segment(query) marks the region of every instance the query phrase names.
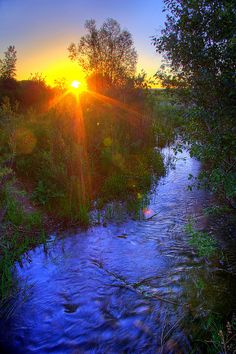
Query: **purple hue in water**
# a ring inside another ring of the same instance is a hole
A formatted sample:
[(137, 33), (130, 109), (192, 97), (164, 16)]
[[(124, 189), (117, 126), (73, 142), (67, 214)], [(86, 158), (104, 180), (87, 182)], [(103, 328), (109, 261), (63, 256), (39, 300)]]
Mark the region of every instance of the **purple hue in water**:
[[(200, 279), (204, 279), (213, 293), (222, 277), (214, 269), (220, 265), (206, 265), (205, 261), (197, 257), (195, 252), (188, 244), (183, 228), (189, 216), (193, 215), (203, 223), (202, 208), (209, 205), (211, 197), (206, 192), (195, 190), (191, 191), (187, 190), (189, 174), (197, 175), (200, 168), (199, 162), (189, 156), (187, 152), (179, 154), (174, 168), (169, 170), (166, 176), (162, 178), (152, 196), (149, 208), (154, 216), (148, 220), (135, 221), (130, 220), (117, 224), (110, 224), (106, 227), (100, 226), (92, 227), (87, 231), (70, 234), (63, 239), (58, 238), (48, 244), (46, 253), (42, 245), (29, 253), (30, 261), (24, 259), (22, 267), (18, 266), (17, 271), (22, 283), (32, 284), (28, 297), (16, 308), (12, 317), (2, 323), (1, 338), (2, 346), (7, 353), (59, 353), (175, 353), (181, 348), (182, 352), (189, 352), (188, 331), (185, 320), (189, 315), (189, 302), (198, 314), (205, 309), (194, 285)], [(225, 292), (208, 300), (207, 309), (215, 307), (229, 291), (225, 280)], [(164, 149), (165, 157), (173, 154), (171, 149)]]

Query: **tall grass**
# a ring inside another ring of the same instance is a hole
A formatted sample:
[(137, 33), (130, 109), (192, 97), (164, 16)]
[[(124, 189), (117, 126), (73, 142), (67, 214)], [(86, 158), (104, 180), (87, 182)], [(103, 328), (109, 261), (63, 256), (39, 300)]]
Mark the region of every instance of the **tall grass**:
[[(129, 111), (119, 108), (85, 95), (80, 97), (80, 106), (82, 114), (78, 112), (78, 103), (73, 96), (67, 96), (55, 107), (42, 113), (34, 110), (29, 110), (23, 114), (6, 104), (0, 113), (0, 126), (1, 124), (1, 115), (9, 114), (7, 129), (4, 123), (0, 132), (2, 143), (0, 147), (13, 156), (14, 167), (17, 177), (30, 184), (32, 189), (32, 201), (53, 214), (73, 221), (80, 220), (83, 224), (88, 223), (88, 212), (94, 199), (99, 198), (105, 202), (115, 199), (124, 199), (128, 195), (148, 190), (152, 184), (154, 178), (164, 174), (162, 158), (160, 153), (152, 151), (156, 143), (155, 135), (161, 124), (162, 116), (158, 116), (156, 97), (152, 98), (152, 102), (155, 102), (155, 110), (144, 96), (138, 103), (134, 100)], [(9, 206), (13, 217), (18, 218), (16, 222), (21, 223), (21, 217), (16, 205)], [(168, 123), (162, 124), (162, 130), (170, 126), (171, 118)], [(13, 209), (19, 214), (13, 216)]]
[(14, 276), (15, 262), (19, 261), (24, 253), (38, 243), (46, 242), (46, 235), (43, 226), (41, 214), (37, 211), (25, 212), (18, 199), (12, 183), (8, 182), (1, 188), (3, 189), (0, 193), (1, 200), (0, 209), (5, 207), (5, 214), (1, 226), (0, 249), (0, 300), (2, 301), (14, 293), (17, 284)]

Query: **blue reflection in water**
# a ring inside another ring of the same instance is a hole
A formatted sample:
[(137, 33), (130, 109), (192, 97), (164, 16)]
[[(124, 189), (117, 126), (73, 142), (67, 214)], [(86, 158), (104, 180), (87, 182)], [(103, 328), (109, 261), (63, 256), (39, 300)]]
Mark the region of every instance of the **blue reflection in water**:
[[(195, 215), (203, 223), (201, 211), (203, 207), (208, 205), (211, 198), (207, 193), (197, 190), (187, 191), (189, 173), (196, 176), (200, 167), (199, 163), (185, 151), (177, 156), (175, 168), (170, 169), (165, 177), (161, 179), (155, 192), (151, 197), (149, 208), (155, 216), (149, 220), (135, 221), (131, 220), (118, 224), (113, 223), (106, 227), (99, 226), (91, 228), (87, 231), (70, 234), (64, 239), (56, 239), (48, 245), (46, 253), (43, 247), (39, 247), (29, 253), (31, 261), (23, 260), (23, 266), (18, 266), (17, 271), (22, 283), (32, 284), (28, 296), (15, 311), (12, 318), (2, 323), (1, 336), (2, 346), (7, 353), (165, 353), (177, 352), (181, 348), (182, 352), (190, 352), (184, 320), (189, 314), (189, 302), (193, 296), (198, 306), (200, 301), (196, 300), (196, 294), (191, 292), (194, 276), (203, 270), (204, 263), (187, 244), (187, 237), (182, 231), (189, 215)], [(203, 275), (209, 282), (209, 273), (211, 278), (211, 287), (218, 283), (218, 276), (213, 277), (211, 265), (209, 270), (205, 270)], [(165, 157), (173, 154), (172, 149), (164, 149)]]

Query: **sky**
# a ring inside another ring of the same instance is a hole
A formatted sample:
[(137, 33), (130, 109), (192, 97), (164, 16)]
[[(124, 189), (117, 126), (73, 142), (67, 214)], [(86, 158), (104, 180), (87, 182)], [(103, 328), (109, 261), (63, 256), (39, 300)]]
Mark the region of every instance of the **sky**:
[(81, 36), (86, 33), (84, 27), (85, 20), (92, 18), (96, 20), (98, 27), (109, 17), (113, 18), (118, 21), (123, 29), (127, 29), (133, 36), (134, 44), (139, 56), (137, 70), (144, 69), (150, 77), (157, 71), (161, 63), (161, 57), (156, 53), (150, 37), (159, 33), (164, 24), (165, 16), (162, 12), (163, 6), (163, 0), (0, 0), (0, 58), (3, 57), (5, 51), (9, 45), (15, 45), (17, 52), (17, 76), (18, 80), (29, 78), (31, 73), (42, 73), (50, 84), (53, 84), (55, 78), (66, 77), (68, 81), (78, 79), (83, 76), (78, 64), (69, 61), (67, 48), (71, 42), (78, 43)]

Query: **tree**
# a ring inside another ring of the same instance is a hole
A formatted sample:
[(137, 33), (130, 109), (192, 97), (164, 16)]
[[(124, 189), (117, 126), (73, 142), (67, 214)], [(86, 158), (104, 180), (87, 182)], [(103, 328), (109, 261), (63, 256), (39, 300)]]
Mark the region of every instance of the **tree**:
[(115, 86), (123, 86), (127, 79), (135, 74), (137, 59), (137, 53), (134, 47), (131, 34), (126, 30), (122, 30), (118, 22), (113, 19), (108, 18), (98, 30), (95, 20), (89, 20), (85, 22), (85, 28), (88, 32), (87, 34), (81, 37), (78, 45), (72, 43), (69, 47), (69, 58), (72, 60), (77, 61), (88, 74), (99, 81), (100, 85)]
[(0, 61), (0, 78), (5, 80), (6, 79), (14, 79), (16, 75), (16, 63), (17, 59), (15, 46), (9, 46), (7, 50), (4, 54), (4, 58), (1, 60)]
[(159, 37), (153, 37), (153, 42), (158, 52), (164, 54), (165, 64), (157, 75), (165, 87), (175, 87), (180, 99), (187, 103), (188, 111), (186, 115), (186, 127), (185, 136), (191, 143), (191, 152), (210, 167), (199, 176), (203, 177), (202, 182), (207, 177), (208, 185), (231, 200), (236, 196), (235, 179), (236, 154), (235, 131), (235, 122), (236, 90), (235, 82), (236, 60), (236, 9), (234, 0), (165, 0), (165, 11), (167, 11), (167, 19), (164, 28)]

